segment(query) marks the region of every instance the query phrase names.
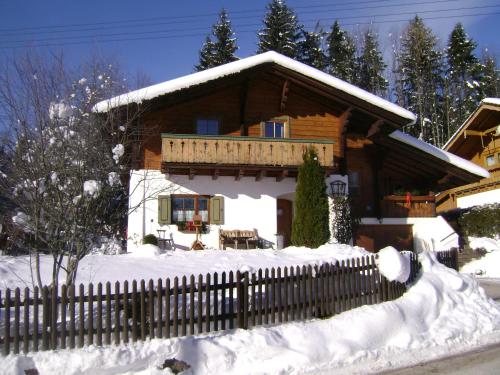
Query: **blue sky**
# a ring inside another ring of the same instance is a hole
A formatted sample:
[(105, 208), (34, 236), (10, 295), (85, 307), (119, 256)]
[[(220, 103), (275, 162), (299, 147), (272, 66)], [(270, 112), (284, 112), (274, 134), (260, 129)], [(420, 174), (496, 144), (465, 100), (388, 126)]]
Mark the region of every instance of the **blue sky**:
[[(52, 1), (0, 0), (0, 58), (38, 46), (39, 51), (62, 50), (73, 63), (83, 60), (90, 54), (97, 54), (117, 60), (132, 75), (139, 71), (148, 75), (154, 83), (191, 73), (198, 60), (198, 51), (222, 7), (226, 8), (232, 21), (240, 49), (237, 54), (242, 58), (255, 54), (257, 43), (256, 33), (260, 26), (268, 0), (240, 1), (203, 0), (189, 1), (140, 1), (120, 0)], [(390, 48), (388, 33), (397, 34), (417, 12), (445, 44), (455, 23), (462, 22), (470, 36), (478, 42), (480, 48), (487, 48), (498, 57), (500, 53), (500, 22), (500, 0), (377, 0), (360, 0), (356, 1), (340, 0), (290, 0), (286, 3), (295, 10), (301, 23), (311, 30), (318, 20), (325, 28), (329, 28), (335, 19), (339, 19), (342, 26), (351, 31), (365, 27), (367, 23), (373, 22), (380, 35), (381, 46), (387, 54)], [(12, 50), (11, 46), (25, 46)]]

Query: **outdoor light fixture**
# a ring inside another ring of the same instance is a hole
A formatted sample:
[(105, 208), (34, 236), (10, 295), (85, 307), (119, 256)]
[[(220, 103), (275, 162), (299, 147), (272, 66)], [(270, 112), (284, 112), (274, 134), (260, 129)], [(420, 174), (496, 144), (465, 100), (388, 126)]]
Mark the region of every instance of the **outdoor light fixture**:
[(332, 196), (335, 197), (345, 196), (346, 190), (346, 183), (340, 180), (337, 180), (330, 183), (330, 187)]

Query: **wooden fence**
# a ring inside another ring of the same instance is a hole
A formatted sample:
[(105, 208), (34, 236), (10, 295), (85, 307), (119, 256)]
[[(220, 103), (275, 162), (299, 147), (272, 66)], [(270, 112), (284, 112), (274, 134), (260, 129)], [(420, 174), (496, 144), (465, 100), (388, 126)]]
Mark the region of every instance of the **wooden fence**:
[(456, 249), (452, 249), (452, 250), (436, 252), (436, 257), (438, 261), (446, 266), (455, 270), (458, 271), (458, 250)]
[[(380, 274), (375, 263), (375, 257), (371, 256), (318, 266), (310, 266), (261, 269), (254, 273), (242, 272), (226, 272), (162, 280), (118, 283), (92, 284), (67, 287), (63, 285), (60, 290), (35, 287), (32, 293), (27, 287), (23, 292), (18, 288), (0, 293), (0, 347), (3, 354), (81, 347), (94, 344), (98, 346), (134, 342), (151, 338), (168, 338), (236, 328), (247, 328), (284, 322), (328, 317), (367, 304), (373, 304), (398, 298), (407, 290), (405, 284), (389, 281)], [(408, 283), (414, 280), (419, 270), (419, 264), (416, 256), (411, 254), (411, 275)]]

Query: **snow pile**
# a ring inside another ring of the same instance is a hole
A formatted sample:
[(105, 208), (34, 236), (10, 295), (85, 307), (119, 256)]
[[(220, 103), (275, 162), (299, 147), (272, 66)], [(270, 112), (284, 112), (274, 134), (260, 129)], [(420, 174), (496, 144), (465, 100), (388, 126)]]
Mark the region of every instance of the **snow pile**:
[(13, 223), (17, 226), (21, 228), (24, 232), (30, 232), (30, 227), (29, 222), (31, 217), (23, 212), (19, 211), (11, 218)]
[(68, 105), (62, 102), (58, 103), (56, 103), (52, 102), (49, 107), (49, 117), (51, 120), (60, 119), (65, 119), (70, 117), (73, 113), (73, 109)]
[(392, 246), (389, 246), (382, 249), (378, 252), (378, 260), (377, 262), (379, 270), (388, 280), (393, 281), (398, 281), (402, 283), (406, 282), (409, 278), (411, 269), (410, 266), (410, 259), (405, 255), (401, 253)]
[(135, 248), (133, 252), (130, 253), (131, 256), (138, 257), (145, 257), (149, 258), (159, 256), (162, 252), (158, 246), (151, 244), (144, 244)]
[(469, 237), (469, 244), (472, 249), (484, 249), (489, 252), (479, 259), (471, 261), (463, 266), (459, 271), (463, 273), (473, 274), (479, 277), (485, 277), (500, 278), (500, 240), (482, 237), (481, 238)]
[(101, 186), (99, 181), (93, 180), (88, 180), (84, 182), (83, 186), (84, 194), (89, 196), (92, 197), (98, 197)]
[(116, 185), (120, 185), (121, 183), (119, 175), (117, 172), (110, 172), (108, 175), (108, 184), (112, 187)]
[(118, 163), (120, 158), (123, 156), (125, 151), (124, 146), (123, 144), (118, 144), (112, 149), (113, 159), (114, 159), (116, 163)]
[(163, 374), (159, 367), (166, 359), (173, 358), (185, 361), (191, 366), (189, 374), (238, 374), (331, 373), (361, 373), (381, 371), (396, 366), (410, 365), (422, 360), (427, 360), (462, 351), (474, 345), (486, 344), (500, 339), (500, 307), (488, 299), (473, 278), (459, 274), (438, 263), (430, 252), (421, 255), (423, 273), (416, 284), (400, 299), (382, 304), (358, 308), (328, 319), (289, 323), (271, 327), (260, 327), (248, 330), (235, 330), (167, 340), (156, 339), (140, 343), (100, 348), (94, 346), (78, 350), (62, 350), (55, 352), (39, 352), (26, 355), (4, 357), (0, 359), (0, 366), (6, 374), (24, 373), (24, 369), (37, 368), (40, 374), (79, 374), (83, 373), (116, 374)]

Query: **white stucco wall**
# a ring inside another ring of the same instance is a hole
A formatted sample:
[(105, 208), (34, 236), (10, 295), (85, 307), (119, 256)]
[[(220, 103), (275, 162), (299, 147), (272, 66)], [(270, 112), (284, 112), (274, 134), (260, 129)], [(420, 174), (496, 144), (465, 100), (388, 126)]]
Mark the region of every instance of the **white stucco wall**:
[(179, 232), (176, 225), (158, 226), (158, 207), (157, 196), (163, 194), (200, 194), (224, 196), (225, 220), (224, 225), (210, 225), (210, 233), (202, 235), (202, 242), (209, 247), (218, 248), (218, 228), (247, 230), (257, 229), (261, 238), (274, 244), (276, 240), (277, 216), (276, 199), (284, 195), (286, 199), (292, 199), (295, 191), (296, 182), (294, 178), (286, 178), (279, 182), (274, 178), (264, 178), (258, 181), (250, 177), (235, 181), (234, 177), (220, 177), (215, 181), (209, 176), (195, 176), (192, 181), (186, 176), (167, 176), (157, 171), (140, 170), (131, 172), (130, 191), (131, 189), (130, 207), (138, 206), (130, 213), (128, 221), (128, 244), (129, 248), (139, 244), (144, 235), (151, 233), (157, 236), (157, 229), (164, 229), (172, 233), (175, 244), (180, 248), (189, 248), (195, 238), (195, 234), (188, 234)]
[(466, 208), (474, 206), (481, 205), (489, 203), (500, 203), (500, 189), (492, 190), (470, 195), (457, 198), (457, 208)]
[(445, 220), (440, 216), (432, 218), (384, 218), (381, 222), (375, 218), (363, 218), (361, 222), (363, 224), (381, 225), (398, 224), (412, 224), (414, 248), (418, 253), (427, 250), (433, 251), (449, 249), (453, 247), (458, 247), (458, 236)]

